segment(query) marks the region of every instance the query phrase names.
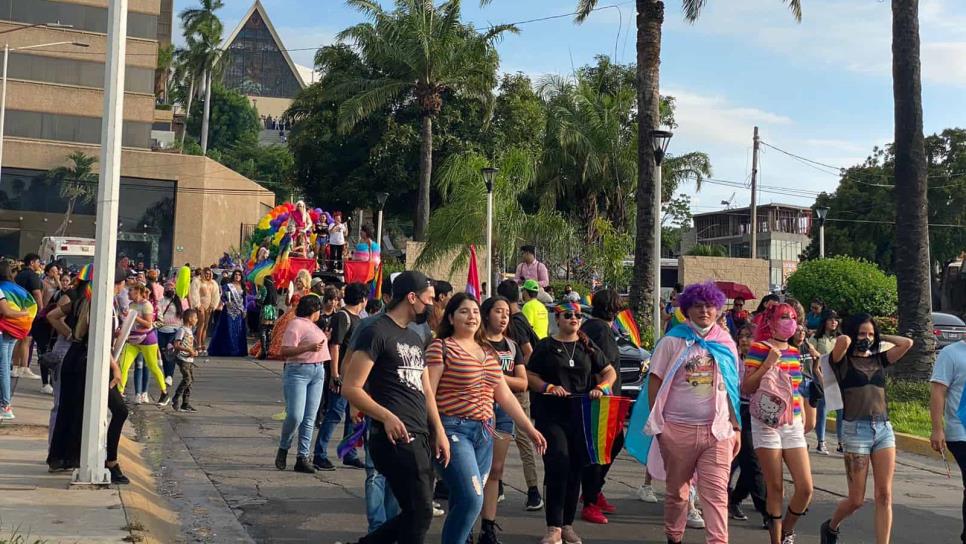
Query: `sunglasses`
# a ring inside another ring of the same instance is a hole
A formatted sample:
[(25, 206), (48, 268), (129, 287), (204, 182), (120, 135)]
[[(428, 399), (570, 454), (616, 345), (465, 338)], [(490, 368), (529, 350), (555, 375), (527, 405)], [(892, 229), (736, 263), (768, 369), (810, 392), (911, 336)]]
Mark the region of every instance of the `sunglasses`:
[(561, 313), (561, 314), (564, 319), (573, 319), (571, 318), (581, 319), (583, 318), (583, 314), (578, 312), (569, 311), (565, 311)]

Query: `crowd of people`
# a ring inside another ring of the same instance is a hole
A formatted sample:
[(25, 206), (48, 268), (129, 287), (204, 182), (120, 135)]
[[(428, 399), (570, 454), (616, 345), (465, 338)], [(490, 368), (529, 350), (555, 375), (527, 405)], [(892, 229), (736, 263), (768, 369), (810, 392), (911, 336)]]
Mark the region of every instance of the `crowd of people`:
[[(176, 296), (174, 278), (164, 278), (155, 270), (138, 270), (123, 258), (114, 274), (114, 329), (132, 323), (117, 360), (111, 360), (107, 467), (115, 484), (128, 482), (117, 461), (117, 446), (130, 404), (149, 403), (150, 375), (158, 388), (157, 404), (192, 413), (191, 390), (198, 358), (251, 356), (284, 361), (281, 382), (286, 407), (274, 466), (288, 469), (290, 449), (295, 448), (294, 470), (304, 473), (336, 470), (329, 448), (338, 427), (343, 427), (337, 458), (344, 466), (364, 468), (368, 532), (359, 543), (424, 542), (433, 516), (444, 515), (442, 543), (470, 543), (479, 519), (479, 544), (498, 544), (498, 505), (503, 499), (503, 474), (511, 440), (516, 442), (527, 485), (526, 509), (546, 511), (543, 544), (579, 544), (574, 519), (603, 524), (616, 509), (602, 493), (610, 466), (589, 463), (581, 424), (572, 416), (572, 399), (621, 396), (619, 352), (613, 324), (623, 307), (621, 296), (611, 288), (598, 289), (586, 306), (575, 292), (564, 292), (554, 304), (545, 267), (536, 260), (533, 248), (525, 245), (516, 275), (500, 283), (492, 296), (480, 300), (413, 270), (385, 277), (382, 300), (369, 300), (370, 286), (315, 277), (303, 269), (281, 293), (270, 277), (254, 290), (240, 270), (210, 267), (193, 270), (187, 299)], [(835, 544), (847, 519), (863, 506), (870, 467), (873, 476), (876, 543), (890, 541), (896, 438), (889, 420), (885, 371), (912, 347), (911, 339), (882, 333), (870, 314), (842, 316), (816, 299), (807, 310), (794, 298), (766, 294), (752, 313), (738, 297), (726, 311), (726, 295), (712, 282), (675, 287), (665, 313), (666, 331), (652, 353), (645, 385), (626, 430), (614, 441), (611, 459), (625, 448), (645, 465), (639, 499), (657, 503), (651, 479), (665, 481), (664, 528), (669, 543), (681, 543), (686, 527), (703, 528), (707, 542), (728, 543), (728, 520), (748, 520), (741, 503), (750, 495), (772, 544), (793, 544), (810, 506), (814, 488), (806, 434), (816, 432), (817, 455), (830, 455), (825, 434), (825, 387), (835, 383), (842, 400), (836, 415), (837, 451), (843, 454), (848, 494), (820, 525), (821, 543)], [(0, 261), (0, 320), (22, 321), (26, 312), (13, 301), (32, 296), (40, 309), (27, 334), (14, 338), (5, 327), (0, 341), (0, 418), (13, 419), (10, 377), (40, 379), (43, 391), (54, 395), (47, 462), (52, 472), (78, 467), (93, 267), (69, 272), (29, 254), (20, 265)], [(951, 452), (961, 468), (966, 468), (963, 389), (966, 384), (966, 342), (941, 351), (932, 379), (933, 448)], [(136, 387), (127, 403), (124, 397), (130, 368)], [(40, 376), (29, 369), (33, 349), (37, 349)], [(784, 470), (790, 475), (792, 491), (786, 503)], [(169, 395), (176, 367), (182, 376), (174, 393)], [(538, 480), (537, 455), (543, 460), (543, 490)], [(249, 335), (259, 339), (250, 349)]]

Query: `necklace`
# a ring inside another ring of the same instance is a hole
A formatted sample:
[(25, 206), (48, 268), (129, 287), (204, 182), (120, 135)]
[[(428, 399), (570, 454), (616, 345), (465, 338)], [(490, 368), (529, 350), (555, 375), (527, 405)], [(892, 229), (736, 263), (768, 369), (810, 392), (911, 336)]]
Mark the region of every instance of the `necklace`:
[[(569, 353), (569, 359), (568, 364), (570, 368), (575, 368), (575, 362), (574, 358), (577, 346), (577, 342), (575, 341), (572, 349)], [(565, 353), (567, 350), (567, 343), (564, 342), (558, 339), (555, 339), (564, 346)]]

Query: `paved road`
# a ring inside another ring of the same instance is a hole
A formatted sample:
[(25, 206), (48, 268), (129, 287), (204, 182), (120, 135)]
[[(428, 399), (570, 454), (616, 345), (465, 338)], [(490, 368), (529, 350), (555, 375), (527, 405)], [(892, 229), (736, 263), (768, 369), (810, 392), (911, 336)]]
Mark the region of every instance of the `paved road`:
[[(146, 405), (134, 418), (147, 447), (144, 453), (160, 474), (159, 485), (180, 510), (187, 542), (332, 542), (360, 537), (366, 525), (363, 498), (364, 471), (346, 468), (313, 476), (275, 470), (273, 463), (281, 423), (271, 417), (282, 410), (280, 379), (281, 363), (235, 359), (213, 359), (197, 371), (192, 403), (200, 412), (188, 415)], [(947, 479), (941, 461), (901, 453), (895, 488), (895, 518), (894, 543), (951, 543), (959, 541), (961, 488), (955, 466), (952, 480)], [(604, 491), (619, 509), (608, 525), (599, 526), (578, 522), (577, 528), (586, 542), (611, 543), (664, 542), (661, 504), (644, 504), (634, 499), (634, 491), (641, 482), (642, 468), (630, 458), (620, 458)], [(499, 524), (503, 527), (502, 540), (505, 544), (537, 543), (543, 528), (543, 513), (523, 511), (525, 487), (517, 453), (511, 448), (508, 460), (506, 501), (501, 504)], [(818, 525), (829, 515), (846, 488), (841, 458), (812, 455), (816, 494), (809, 515), (799, 525), (799, 542), (818, 542)], [(847, 523), (842, 540), (851, 544), (873, 542), (871, 502)], [(731, 522), (731, 542), (768, 542), (764, 532), (745, 522)], [(438, 542), (442, 521), (437, 517), (432, 526), (430, 542)], [(704, 542), (702, 532), (689, 530), (684, 542)]]

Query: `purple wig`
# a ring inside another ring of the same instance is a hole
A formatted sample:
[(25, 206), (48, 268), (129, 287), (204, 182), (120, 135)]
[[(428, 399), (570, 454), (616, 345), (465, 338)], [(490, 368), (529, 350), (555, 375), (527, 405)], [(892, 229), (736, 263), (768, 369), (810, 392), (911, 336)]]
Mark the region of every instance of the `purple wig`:
[(725, 294), (717, 287), (713, 281), (707, 281), (707, 282), (688, 285), (677, 298), (681, 311), (686, 315), (689, 308), (697, 303), (702, 302), (715, 306), (719, 311), (723, 308), (727, 300)]

